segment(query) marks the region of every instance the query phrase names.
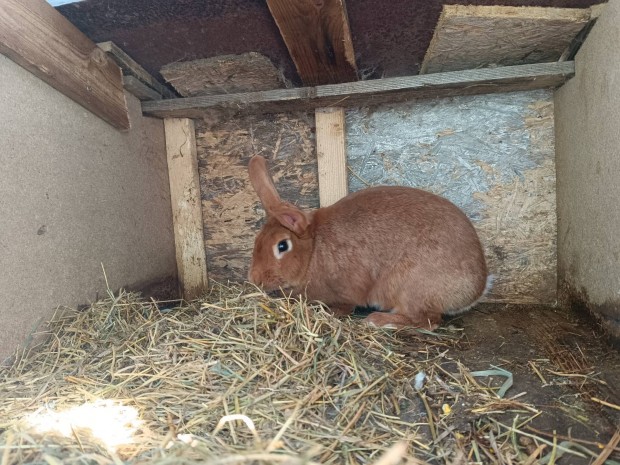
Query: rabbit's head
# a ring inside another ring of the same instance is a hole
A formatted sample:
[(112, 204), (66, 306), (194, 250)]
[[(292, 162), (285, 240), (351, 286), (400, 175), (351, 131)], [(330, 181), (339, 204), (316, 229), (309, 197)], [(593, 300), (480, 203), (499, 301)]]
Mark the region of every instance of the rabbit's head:
[(265, 159), (260, 156), (254, 156), (249, 162), (249, 174), (251, 183), (259, 198), (267, 214), (267, 221), (256, 237), (248, 277), (249, 281), (268, 291), (280, 289), (294, 289), (303, 285), (313, 251), (312, 222), (313, 213), (305, 212), (291, 204), (281, 200), (269, 175)]

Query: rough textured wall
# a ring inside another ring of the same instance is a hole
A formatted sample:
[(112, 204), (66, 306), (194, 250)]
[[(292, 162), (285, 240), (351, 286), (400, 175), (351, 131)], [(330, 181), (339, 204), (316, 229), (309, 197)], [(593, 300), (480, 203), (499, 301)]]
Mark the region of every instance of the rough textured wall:
[(72, 306), (87, 303), (102, 295), (106, 288), (102, 264), (112, 290), (120, 287), (141, 288), (176, 274), (167, 170), (162, 121), (140, 117), (139, 101), (128, 95), (132, 128), (129, 132), (119, 132), (11, 61), (0, 55), (0, 212), (0, 293), (2, 297), (0, 333), (0, 361), (10, 354), (31, 333), (40, 319), (47, 320), (58, 305)]
[(576, 58), (576, 76), (555, 93), (555, 107), (557, 151), (558, 243), (558, 268), (562, 301), (582, 304), (595, 313), (606, 328), (620, 340), (620, 180), (620, 94), (617, 87), (620, 82), (620, 11), (620, 2), (613, 1), (608, 3)]
[(484, 244), (491, 274), (495, 274), (495, 283), (488, 300), (518, 303), (556, 303), (556, 221), (553, 110), (552, 91), (537, 91), (458, 97), (384, 106), (374, 109), (351, 110), (347, 114), (347, 152), (350, 171), (349, 188), (354, 191), (369, 185), (405, 185), (422, 188), (446, 197), (464, 210), (473, 221)]
[[(349, 189), (355, 191), (369, 184), (395, 184), (416, 186), (441, 194), (459, 205), (474, 221), (484, 243), (491, 271), (497, 278), (490, 300), (526, 303), (554, 303), (556, 299), (556, 224), (553, 107), (551, 90), (442, 99), (347, 111), (347, 152), (350, 172)], [(270, 161), (271, 171), (282, 197), (303, 207), (317, 207), (318, 193), (313, 115), (250, 116), (233, 120), (197, 123), (197, 139), (207, 259), (210, 278), (220, 282), (245, 280), (255, 234), (262, 223), (263, 211), (248, 181), (247, 164), (251, 155), (261, 153)]]
[(264, 212), (258, 199), (249, 182), (247, 167), (250, 157), (255, 154), (261, 154), (268, 160), (270, 171), (282, 199), (292, 202), (303, 208), (317, 208), (319, 203), (313, 115), (303, 113), (266, 116), (249, 116), (236, 119), (209, 123), (196, 121), (197, 145), (208, 272), (210, 279), (223, 283), (229, 281), (244, 281), (247, 276), (255, 235), (262, 225)]

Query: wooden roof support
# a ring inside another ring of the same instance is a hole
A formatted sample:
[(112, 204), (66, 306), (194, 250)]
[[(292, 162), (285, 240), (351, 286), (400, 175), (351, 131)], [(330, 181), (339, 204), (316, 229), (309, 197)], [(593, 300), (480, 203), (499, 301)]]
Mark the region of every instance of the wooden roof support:
[[(162, 84), (149, 74), (146, 70), (113, 42), (109, 41), (96, 44), (113, 59), (122, 70), (125, 77), (130, 77), (125, 81), (129, 82), (132, 87), (127, 89), (131, 91), (139, 85), (136, 80), (145, 85), (160, 95), (160, 98), (175, 98), (176, 94), (171, 90)], [(144, 91), (148, 93), (152, 95), (152, 92)], [(139, 99), (141, 95), (136, 95)]]
[(558, 87), (574, 75), (574, 62), (553, 62), (540, 64), (512, 66), (441, 73), (407, 77), (389, 78), (323, 86), (256, 92), (195, 97), (191, 98), (141, 102), (144, 115), (163, 117), (202, 117), (206, 115), (222, 117), (253, 113), (259, 114), (306, 110), (329, 106), (358, 107), (416, 99), (527, 90)]
[(276, 22), (304, 85), (310, 86), (348, 82), (357, 80), (357, 70), (349, 25), (344, 0), (267, 0), (268, 6)]
[(44, 0), (1, 0), (0, 5), (0, 52), (88, 110), (119, 129), (128, 129), (130, 125), (123, 87), (121, 70), (107, 55), (63, 16)]
[[(278, 26), (303, 83), (309, 86), (357, 81), (357, 69), (350, 30), (344, 0), (266, 0), (269, 8)], [(346, 168), (344, 108), (339, 106), (331, 108), (317, 107), (315, 111), (320, 198), (321, 206), (330, 205), (347, 194), (347, 177)]]
[(162, 99), (162, 95), (138, 79), (133, 76), (129, 75), (123, 75), (123, 80), (124, 88), (129, 92), (142, 101), (147, 100), (158, 100)]

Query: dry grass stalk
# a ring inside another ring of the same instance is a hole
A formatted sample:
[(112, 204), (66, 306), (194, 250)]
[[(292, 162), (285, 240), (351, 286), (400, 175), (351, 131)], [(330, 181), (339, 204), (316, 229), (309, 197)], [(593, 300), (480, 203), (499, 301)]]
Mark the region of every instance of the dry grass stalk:
[[(449, 358), (449, 348), (459, 341), (449, 330), (424, 335), (412, 330), (394, 333), (370, 328), (355, 320), (337, 320), (316, 305), (288, 298), (273, 299), (252, 288), (215, 286), (204, 299), (189, 306), (165, 309), (126, 291), (97, 303), (85, 311), (63, 311), (49, 324), (50, 337), (40, 346), (17, 354), (14, 365), (0, 373), (0, 464), (173, 464), (239, 465), (244, 464), (395, 464), (530, 463), (537, 455), (527, 452), (516, 440), (536, 411), (531, 405), (497, 397), (498, 382), (472, 377), (465, 366)], [(493, 419), (495, 414), (506, 418), (506, 412), (520, 412), (521, 423), (508, 427)], [(565, 449), (568, 454), (584, 455), (583, 451)], [(72, 414), (66, 425), (62, 416)]]

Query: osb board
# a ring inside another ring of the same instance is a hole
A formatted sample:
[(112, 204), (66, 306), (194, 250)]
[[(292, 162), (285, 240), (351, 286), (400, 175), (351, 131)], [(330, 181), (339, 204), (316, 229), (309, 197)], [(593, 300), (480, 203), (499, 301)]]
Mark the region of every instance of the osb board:
[(480, 96), (467, 96), (382, 106), (375, 109), (351, 110), (347, 112), (347, 148), (350, 190), (354, 191), (369, 185), (390, 184), (415, 186), (445, 196), (464, 210), (473, 221), (484, 244), (490, 271), (495, 277), (495, 284), (487, 300), (516, 303), (554, 303), (556, 299), (556, 210), (555, 185), (553, 100), (551, 90), (534, 91)]
[(421, 67), (421, 74), (454, 71), (499, 65), (503, 66), (557, 61), (578, 33), (590, 19), (590, 9), (493, 6), (444, 5), (443, 9)]
[(192, 61), (171, 63), (163, 67), (160, 72), (164, 79), (169, 83), (184, 97), (250, 92), (290, 87), (290, 83), (284, 78), (282, 71), (275, 67), (267, 57), (255, 52), (236, 55), (226, 55)]
[(268, 117), (252, 116), (210, 123), (196, 121), (197, 145), (207, 262), (210, 279), (221, 282), (246, 280), (255, 235), (262, 224), (264, 212), (249, 182), (247, 171), (248, 160), (255, 154), (260, 154), (268, 159), (271, 173), (282, 198), (305, 208), (318, 208), (319, 202), (313, 114), (281, 114)]

